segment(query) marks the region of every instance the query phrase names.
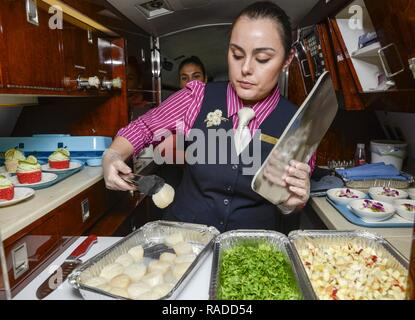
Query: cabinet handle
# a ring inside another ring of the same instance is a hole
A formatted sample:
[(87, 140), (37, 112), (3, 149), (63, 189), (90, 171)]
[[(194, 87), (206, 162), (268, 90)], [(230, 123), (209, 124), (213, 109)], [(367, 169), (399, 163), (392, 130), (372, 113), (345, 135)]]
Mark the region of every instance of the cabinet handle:
[(26, 0), (25, 6), (26, 12), (26, 17), (28, 22), (37, 26), (39, 26), (39, 22), (37, 6), (37, 0)]
[(304, 59), (300, 61), (301, 67), (304, 77), (309, 78), (307, 77), (311, 77), (311, 73), (307, 74), (306, 75), (305, 69), (304, 62), (307, 62), (308, 64), (308, 60), (306, 59)]
[[(383, 69), (387, 78), (391, 78), (403, 72), (405, 69), (402, 59), (400, 55), (397, 47), (395, 43), (390, 43), (390, 44), (386, 46), (379, 49), (378, 51), (378, 55), (381, 61)], [(392, 47), (394, 48), (396, 52), (398, 57), (399, 57), (399, 61), (401, 65), (401, 69), (394, 73), (390, 73), (387, 67), (387, 61), (385, 60), (385, 56), (383, 52), (390, 47)]]

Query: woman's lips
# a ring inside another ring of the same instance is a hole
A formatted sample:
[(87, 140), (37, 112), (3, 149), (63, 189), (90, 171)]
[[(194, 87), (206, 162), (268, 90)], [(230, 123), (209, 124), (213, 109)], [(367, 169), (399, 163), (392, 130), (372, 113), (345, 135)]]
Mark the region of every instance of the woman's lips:
[(249, 89), (253, 87), (255, 85), (249, 82), (243, 81), (238, 81), (239, 84), (242, 89)]

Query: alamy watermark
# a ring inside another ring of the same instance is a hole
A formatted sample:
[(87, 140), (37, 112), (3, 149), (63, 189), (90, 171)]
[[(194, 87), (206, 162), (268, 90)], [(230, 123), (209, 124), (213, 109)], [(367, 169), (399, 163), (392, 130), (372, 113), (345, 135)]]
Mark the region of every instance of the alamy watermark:
[[(260, 135), (262, 130), (257, 129), (249, 144), (238, 156), (235, 146), (235, 142), (233, 128), (227, 131), (223, 128), (215, 129), (207, 129), (207, 133), (201, 129), (193, 128), (186, 135), (178, 131), (175, 142), (176, 148), (174, 152), (173, 143), (160, 144), (158, 148), (153, 149), (154, 162), (159, 165), (164, 164), (187, 164), (191, 165), (198, 164), (206, 164), (210, 165), (215, 164), (223, 165), (227, 164), (236, 165), (242, 165), (242, 175), (252, 175), (256, 173), (262, 164), (261, 154), (262, 154)], [(171, 131), (164, 129), (155, 132), (153, 142), (156, 145), (163, 141), (173, 134)]]
[(62, 30), (63, 28), (63, 12), (62, 7), (61, 7), (57, 5), (53, 5), (48, 9), (49, 14), (53, 14), (52, 15), (49, 19), (48, 26), (49, 24), (49, 28), (53, 30), (58, 29)]
[(353, 5), (349, 7), (348, 13), (352, 15), (349, 19), (348, 24), (350, 29), (353, 30), (363, 30), (363, 10), (362, 6), (358, 5)]

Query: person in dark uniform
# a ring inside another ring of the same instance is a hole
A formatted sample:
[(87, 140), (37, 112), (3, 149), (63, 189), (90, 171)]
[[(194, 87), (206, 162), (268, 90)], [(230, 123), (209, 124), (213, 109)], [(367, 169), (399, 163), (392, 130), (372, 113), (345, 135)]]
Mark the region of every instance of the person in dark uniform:
[[(197, 149), (196, 155), (197, 161), (188, 161), (181, 184), (177, 189), (173, 203), (167, 208), (165, 219), (212, 225), (222, 232), (234, 229), (265, 229), (280, 230), (281, 214), (288, 214), (305, 205), (309, 198), (310, 178), (310, 165), (292, 160), (282, 175), (275, 170), (271, 162), (264, 174), (265, 179), (285, 187), (289, 190), (290, 196), (283, 204), (276, 206), (251, 190), (252, 173), (246, 175), (246, 169), (250, 166), (243, 161), (250, 153), (263, 162), (273, 148), (272, 140), (279, 138), (298, 108), (281, 96), (277, 82), (280, 72), (289, 66), (293, 57), (290, 17), (278, 6), (270, 2), (257, 2), (244, 9), (236, 19), (232, 27), (228, 52), (229, 82), (215, 82), (206, 84), (200, 81), (191, 81), (181, 90), (171, 96), (159, 106), (120, 130), (103, 158), (104, 176), (107, 188), (115, 190), (133, 190), (119, 175), (131, 173), (131, 169), (123, 162), (134, 153), (138, 153), (145, 146), (156, 143), (160, 133), (168, 130), (175, 132), (180, 130), (187, 137), (197, 136), (195, 132), (206, 138), (212, 132), (230, 132), (232, 142), (225, 145), (218, 143), (205, 143), (203, 148)], [(259, 131), (272, 139), (259, 140), (257, 135)], [(190, 138), (186, 143), (189, 151), (193, 145)]]

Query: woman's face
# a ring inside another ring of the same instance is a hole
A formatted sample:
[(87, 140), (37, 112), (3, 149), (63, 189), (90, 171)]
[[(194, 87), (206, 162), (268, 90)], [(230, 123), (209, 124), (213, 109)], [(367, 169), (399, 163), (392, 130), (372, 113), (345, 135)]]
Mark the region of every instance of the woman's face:
[(199, 80), (200, 81), (205, 82), (205, 75), (203, 74), (203, 70), (197, 65), (196, 65), (192, 63), (188, 64), (185, 64), (181, 69), (179, 73), (180, 77), (180, 88), (184, 88), (188, 82), (195, 80)]
[(258, 19), (250, 19), (246, 17), (241, 17), (234, 26), (231, 36), (228, 53), (229, 78), (239, 97), (243, 100), (245, 104), (253, 104), (267, 97), (273, 89), (277, 83), (279, 75), (282, 69), (290, 64), (291, 59), (285, 60), (285, 51), (280, 32), (275, 23), (271, 20), (266, 18)]

